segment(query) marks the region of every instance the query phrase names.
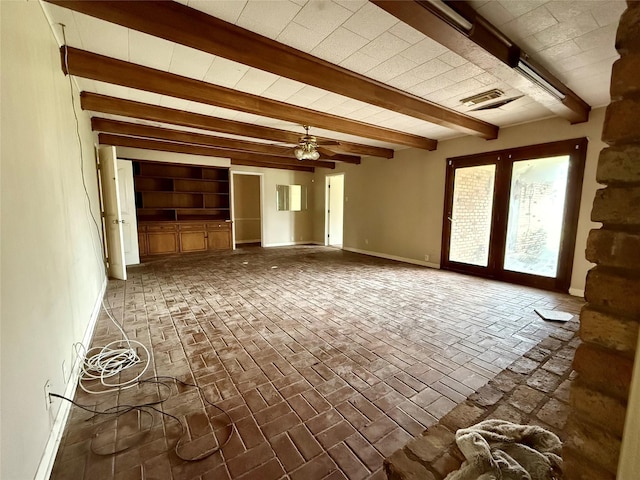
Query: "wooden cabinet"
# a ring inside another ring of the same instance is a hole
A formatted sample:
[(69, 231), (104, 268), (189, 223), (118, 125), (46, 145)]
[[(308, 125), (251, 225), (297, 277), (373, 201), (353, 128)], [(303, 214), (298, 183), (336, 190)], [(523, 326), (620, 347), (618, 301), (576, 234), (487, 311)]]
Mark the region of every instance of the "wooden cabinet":
[(146, 256), (192, 252), (200, 252), (210, 250), (220, 250), (232, 248), (232, 224), (229, 220), (215, 223), (191, 222), (139, 222), (139, 234), (140, 256)]
[(226, 249), (232, 248), (229, 187), (229, 172), (227, 168), (211, 167), (141, 161), (135, 161), (133, 165), (139, 233), (139, 247), (141, 256)]
[(231, 241), (232, 243), (231, 234), (231, 226), (230, 222), (223, 222), (225, 223), (207, 224), (207, 246), (208, 250), (213, 250), (228, 249), (232, 248)]

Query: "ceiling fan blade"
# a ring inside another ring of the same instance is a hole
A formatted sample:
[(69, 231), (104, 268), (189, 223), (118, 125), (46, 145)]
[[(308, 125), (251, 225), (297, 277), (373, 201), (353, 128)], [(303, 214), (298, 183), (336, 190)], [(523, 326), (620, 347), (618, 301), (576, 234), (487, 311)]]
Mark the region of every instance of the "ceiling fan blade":
[(318, 145), (327, 146), (335, 146), (340, 145), (340, 142), (336, 141), (327, 140), (325, 141), (318, 141), (317, 143)]
[(318, 146), (317, 150), (322, 154), (331, 157), (337, 154), (337, 152), (335, 152), (329, 148), (325, 148), (324, 146)]

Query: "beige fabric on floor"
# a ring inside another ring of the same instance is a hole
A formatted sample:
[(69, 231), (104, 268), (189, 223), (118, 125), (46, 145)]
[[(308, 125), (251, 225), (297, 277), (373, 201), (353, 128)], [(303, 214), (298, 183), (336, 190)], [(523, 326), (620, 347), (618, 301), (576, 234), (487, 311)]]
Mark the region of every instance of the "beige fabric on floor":
[(474, 426), (456, 431), (456, 442), (466, 459), (459, 470), (449, 474), (445, 480), (552, 480), (561, 478), (561, 468), (562, 460), (560, 456), (562, 444), (556, 435), (538, 426), (514, 424), (506, 421), (493, 419), (484, 421)]

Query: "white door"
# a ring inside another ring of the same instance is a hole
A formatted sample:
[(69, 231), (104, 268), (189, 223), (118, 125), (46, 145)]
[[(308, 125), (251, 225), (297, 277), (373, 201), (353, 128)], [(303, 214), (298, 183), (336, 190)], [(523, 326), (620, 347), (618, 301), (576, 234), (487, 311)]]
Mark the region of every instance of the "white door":
[(327, 219), (327, 244), (333, 246), (342, 247), (343, 241), (343, 224), (344, 202), (344, 174), (326, 176), (327, 192), (327, 209), (326, 213)]
[(122, 221), (120, 214), (120, 200), (119, 196), (117, 158), (116, 157), (115, 147), (107, 146), (101, 146), (99, 150), (100, 163), (102, 183), (106, 232), (108, 252), (108, 270), (109, 276), (118, 279), (126, 280), (126, 265), (123, 247), (124, 242), (123, 238)]
[(123, 237), (123, 248), (125, 256), (126, 265), (140, 264), (137, 231), (137, 226), (135, 198), (132, 161), (117, 159), (117, 173), (120, 204), (120, 214)]

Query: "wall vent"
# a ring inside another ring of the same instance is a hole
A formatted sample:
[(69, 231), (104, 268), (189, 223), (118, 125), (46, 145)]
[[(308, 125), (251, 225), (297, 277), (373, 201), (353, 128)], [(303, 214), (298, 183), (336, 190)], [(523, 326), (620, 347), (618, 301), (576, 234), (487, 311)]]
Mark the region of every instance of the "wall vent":
[(492, 89), (492, 90), (461, 99), (460, 102), (469, 107), (476, 105), (483, 102), (501, 97), (505, 93), (498, 89)]

